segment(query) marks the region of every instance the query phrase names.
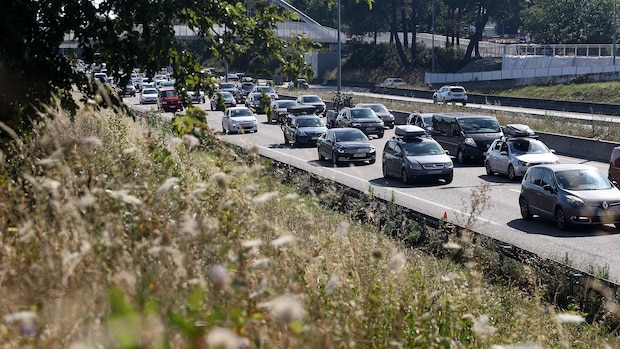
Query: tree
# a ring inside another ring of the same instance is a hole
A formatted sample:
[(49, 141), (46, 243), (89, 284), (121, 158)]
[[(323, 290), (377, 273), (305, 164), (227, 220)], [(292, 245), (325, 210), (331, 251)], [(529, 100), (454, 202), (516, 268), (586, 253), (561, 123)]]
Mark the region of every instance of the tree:
[[(130, 78), (129, 72), (136, 67), (151, 73), (169, 65), (173, 67), (178, 89), (210, 88), (209, 80), (198, 73), (201, 69), (197, 55), (190, 51), (182, 49), (175, 37), (174, 24), (185, 23), (204, 40), (213, 54), (227, 60), (248, 53), (256, 58), (265, 60), (275, 58), (285, 67), (291, 62), (290, 74), (297, 70), (304, 75), (308, 69), (297, 60), (288, 60), (282, 54), (286, 42), (276, 36), (274, 29), (277, 23), (296, 17), (281, 7), (268, 5), (266, 1), (256, 0), (251, 18), (241, 2), (221, 0), (217, 1), (188, 0), (168, 1), (134, 0), (104, 0), (97, 2), (89, 0), (59, 0), (53, 1), (15, 0), (7, 3), (4, 13), (8, 14), (0, 25), (3, 34), (0, 38), (0, 119), (14, 129), (25, 133), (45, 105), (61, 106), (70, 111), (76, 111), (76, 104), (70, 91), (76, 85), (91, 98), (96, 92), (96, 86), (88, 82), (87, 77), (74, 71), (72, 59), (58, 52), (66, 34), (71, 34), (87, 59), (92, 61), (96, 53), (101, 55), (109, 70), (124, 85)], [(311, 42), (299, 39), (287, 52), (293, 49), (304, 52)]]

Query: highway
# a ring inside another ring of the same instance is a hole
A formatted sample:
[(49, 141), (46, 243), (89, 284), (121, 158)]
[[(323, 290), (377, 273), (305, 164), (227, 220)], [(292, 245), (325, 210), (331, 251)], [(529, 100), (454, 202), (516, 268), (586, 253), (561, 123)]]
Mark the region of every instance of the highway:
[[(463, 227), (468, 224), (475, 231), (537, 254), (541, 257), (568, 264), (579, 270), (596, 274), (600, 270), (609, 270), (609, 279), (613, 282), (620, 282), (620, 256), (616, 249), (620, 244), (620, 234), (613, 226), (577, 227), (567, 232), (556, 229), (553, 222), (540, 220), (527, 221), (521, 220), (518, 204), (520, 183), (512, 182), (503, 176), (487, 176), (483, 165), (455, 166), (453, 182), (449, 185), (435, 184), (414, 184), (404, 185), (397, 179), (386, 180), (382, 177), (381, 152), (386, 140), (394, 135), (394, 130), (386, 130), (383, 139), (371, 139), (377, 150), (377, 162), (372, 165), (341, 166), (334, 168), (329, 161), (318, 162), (317, 149), (313, 147), (299, 149), (283, 145), (282, 132), (277, 125), (268, 123), (266, 115), (259, 115), (259, 132), (252, 134), (226, 135), (220, 134), (222, 112), (209, 111), (207, 103), (199, 105), (208, 112), (207, 122), (221, 140), (244, 147), (256, 146), (261, 155), (281, 161), (364, 192), (371, 192), (376, 196), (440, 219), (446, 213), (449, 221)], [(586, 163), (595, 166), (606, 174), (608, 164), (561, 156), (562, 163)], [(137, 97), (124, 100), (130, 103), (137, 103)], [(139, 110), (145, 106), (136, 106)], [(383, 99), (389, 96), (380, 95)]]

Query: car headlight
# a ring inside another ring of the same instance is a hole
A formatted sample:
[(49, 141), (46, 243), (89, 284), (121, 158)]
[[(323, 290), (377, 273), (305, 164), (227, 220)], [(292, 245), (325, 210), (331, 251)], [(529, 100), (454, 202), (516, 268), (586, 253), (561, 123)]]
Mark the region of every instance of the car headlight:
[(297, 133), (299, 136), (307, 136), (307, 133), (303, 131), (298, 130)]
[(409, 164), (409, 168), (413, 170), (421, 170), (424, 168), (417, 162), (412, 162)]
[(518, 159), (517, 164), (520, 166), (527, 166), (525, 167), (529, 166), (529, 163), (525, 161), (519, 160)]
[(465, 144), (470, 146), (472, 147), (476, 147), (476, 143), (473, 138), (467, 137), (469, 138), (465, 138), (464, 142)]
[(369, 153), (374, 153), (376, 152), (376, 148), (373, 146), (371, 146), (369, 150)]
[(585, 205), (585, 204), (582, 199), (572, 195), (567, 195), (566, 198), (567, 202), (572, 205), (579, 206), (581, 206)]
[(237, 122), (235, 120), (231, 120), (230, 123), (232, 126), (236, 126)]
[(339, 153), (344, 153), (347, 151), (343, 148), (339, 147), (340, 148), (336, 148), (336, 151)]
[(449, 163), (445, 163), (444, 166), (444, 167), (450, 169), (448, 168), (453, 168), (454, 166), (455, 165), (451, 162), (447, 162)]
[(360, 127), (361, 125), (362, 124), (358, 122), (355, 122), (351, 123), (351, 126), (356, 127)]

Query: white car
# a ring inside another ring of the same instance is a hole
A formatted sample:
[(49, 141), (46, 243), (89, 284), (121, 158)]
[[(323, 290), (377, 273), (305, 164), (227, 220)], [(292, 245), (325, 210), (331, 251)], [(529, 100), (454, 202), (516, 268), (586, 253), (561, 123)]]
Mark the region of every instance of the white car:
[(300, 105), (311, 105), (315, 107), (315, 114), (320, 115), (320, 114), (324, 114), (326, 111), (326, 105), (322, 99), (317, 95), (301, 95), (297, 97), (296, 102)]
[(487, 175), (492, 175), (496, 173), (506, 174), (511, 181), (524, 176), (528, 168), (535, 165), (548, 164), (556, 164), (561, 162), (553, 149), (549, 149), (544, 143), (536, 139), (528, 137), (517, 137), (507, 138), (503, 137), (494, 141), (491, 145), (486, 154), (485, 165)]
[(276, 100), (280, 98), (279, 97), (275, 90), (270, 86), (268, 86), (256, 85), (251, 92), (256, 93), (260, 93), (265, 92), (272, 100)]
[(222, 129), (224, 134), (233, 133), (239, 133), (258, 132), (258, 124), (256, 116), (248, 107), (232, 107), (227, 109), (222, 119)]
[(140, 104), (153, 104), (157, 103), (158, 99), (158, 92), (156, 88), (145, 88), (141, 91), (140, 98)]
[(187, 91), (187, 95), (192, 101), (192, 103), (204, 103), (206, 102), (206, 98), (204, 93), (203, 91), (199, 91), (197, 94), (195, 91)]
[(459, 102), (464, 106), (466, 105), (467, 101), (467, 93), (464, 87), (458, 86), (444, 85), (432, 95), (433, 103), (442, 103), (446, 104), (450, 102), (454, 103)]
[(405, 84), (404, 80), (400, 78), (395, 77), (393, 78), (388, 78), (383, 81), (380, 85), (381, 86), (387, 86), (385, 87), (392, 86), (401, 86)]

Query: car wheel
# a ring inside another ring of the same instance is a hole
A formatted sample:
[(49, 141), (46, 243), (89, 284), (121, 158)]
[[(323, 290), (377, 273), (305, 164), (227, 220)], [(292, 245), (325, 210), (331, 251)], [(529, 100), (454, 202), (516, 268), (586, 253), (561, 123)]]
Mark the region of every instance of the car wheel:
[(210, 110), (213, 111), (214, 111), (214, 106), (211, 102), (210, 104)]
[(383, 176), (385, 179), (389, 179), (390, 177), (385, 163), (382, 163), (382, 170)]
[(614, 225), (616, 229), (620, 229), (620, 223), (615, 223)]
[(464, 165), (466, 163), (466, 159), (461, 149), (458, 149), (456, 155), (457, 161), (460, 165)]
[(384, 132), (379, 133), (378, 136), (377, 134), (378, 138), (383, 138), (384, 134)]
[(332, 161), (333, 167), (337, 167), (338, 163), (338, 157), (336, 153), (334, 152), (333, 151), (331, 158), (332, 156)]
[(437, 102), (438, 102), (436, 97), (434, 95), (432, 99), (433, 99), (433, 104), (437, 104)]
[(376, 161), (376, 159), (373, 159), (369, 160), (370, 165), (371, 164), (374, 164)]
[(403, 184), (407, 184), (409, 181), (408, 175), (406, 169), (402, 169), (401, 174), (401, 180)]
[(324, 161), (325, 159), (325, 158), (320, 151), (320, 150), (317, 149), (318, 157), (319, 161)]
[(465, 106), (466, 106), (466, 102), (463, 102), (462, 105)]
[(555, 211), (555, 219), (556, 227), (561, 230), (566, 230), (568, 226), (568, 224), (566, 216), (564, 211), (561, 207), (557, 207)]
[(524, 197), (520, 197), (519, 200), (520, 211), (522, 218), (528, 220), (532, 218), (532, 215), (530, 211), (529, 210), (529, 206), (525, 198)]
[(224, 135), (228, 134), (228, 132), (227, 127), (226, 129), (224, 122), (222, 125), (222, 130), (223, 134), (226, 134)]
[(491, 176), (495, 173), (492, 170), (491, 166), (488, 160), (485, 160), (485, 164), (486, 174), (490, 176)]
[(453, 176), (448, 176), (450, 177), (447, 177), (444, 179), (446, 184), (448, 184), (452, 183), (453, 179)]
[(516, 180), (517, 177), (515, 171), (514, 167), (511, 165), (509, 165), (508, 170), (508, 176), (510, 180)]
[(395, 125), (393, 124), (389, 126), (390, 129), (394, 129), (395, 127)]

